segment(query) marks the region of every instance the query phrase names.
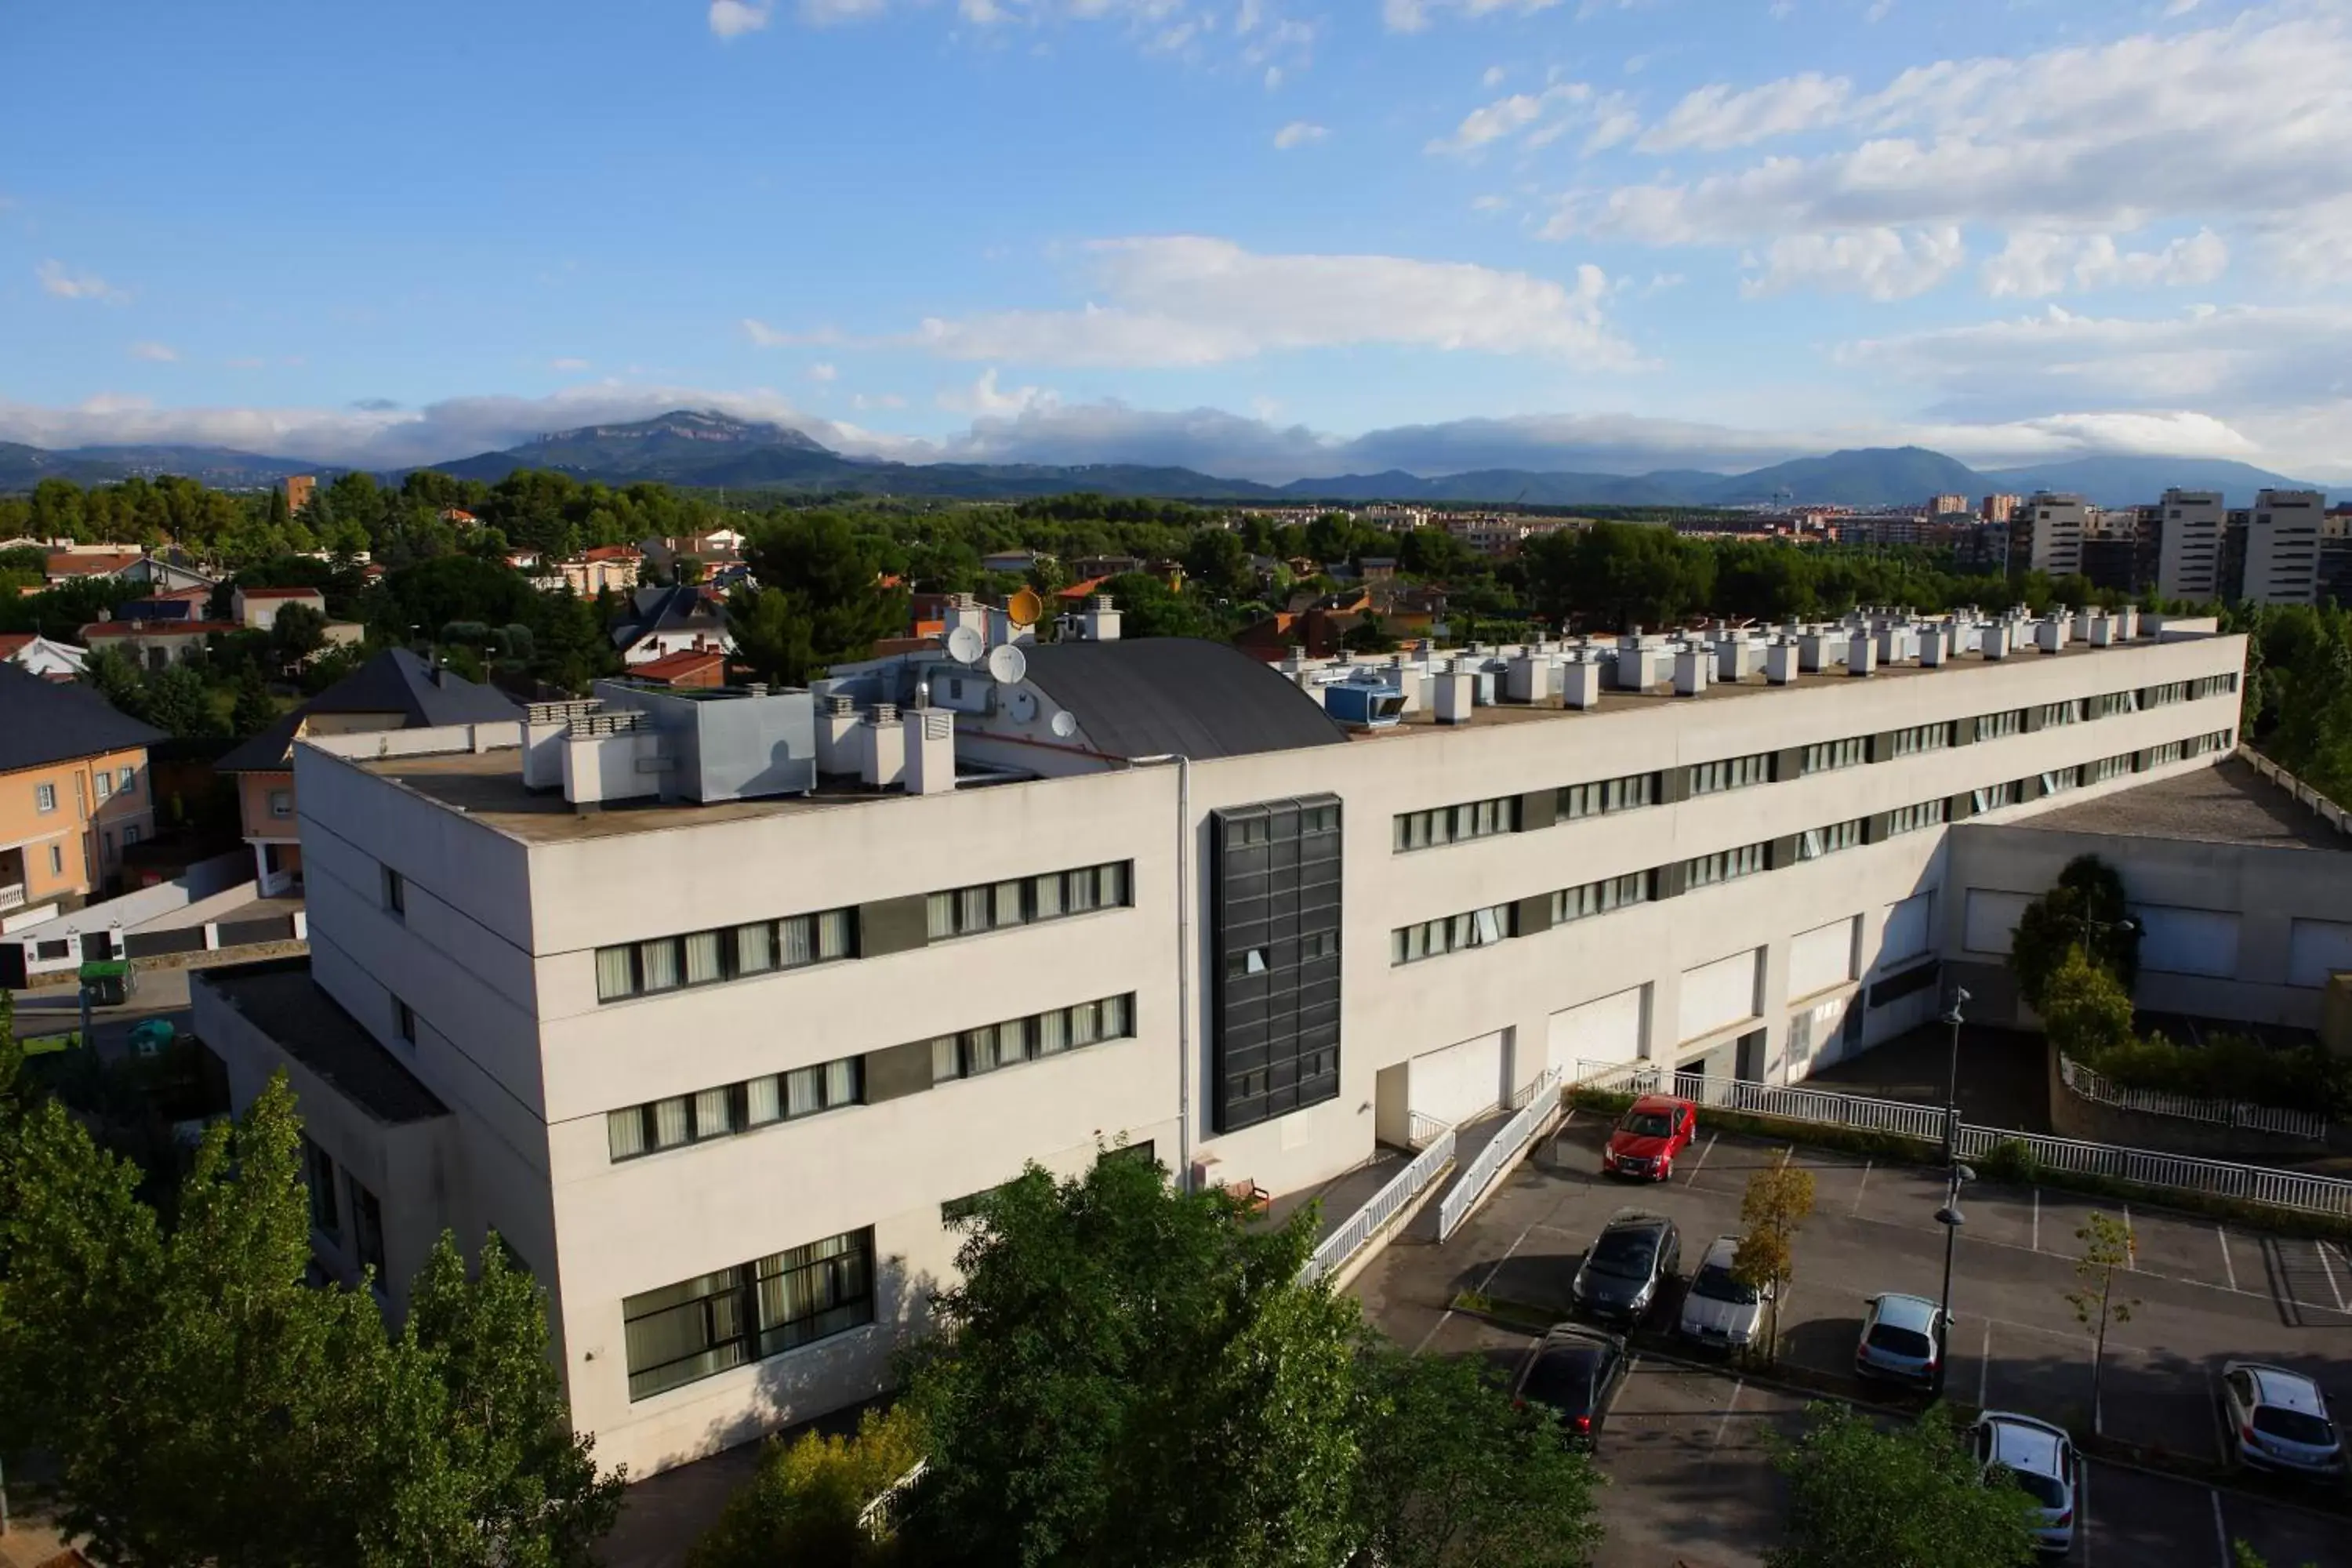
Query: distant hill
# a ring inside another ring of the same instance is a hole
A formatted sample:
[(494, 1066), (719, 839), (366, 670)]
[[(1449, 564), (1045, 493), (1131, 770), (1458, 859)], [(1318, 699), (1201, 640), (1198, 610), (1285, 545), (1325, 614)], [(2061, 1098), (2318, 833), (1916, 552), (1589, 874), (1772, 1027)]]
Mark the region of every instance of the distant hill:
[[(1502, 468), (1423, 477), (1399, 469), (1300, 479), (1276, 487), (1181, 468), (1135, 464), (906, 464), (848, 457), (831, 450), (799, 429), (705, 411), (677, 410), (647, 420), (592, 426), (548, 434), (513, 447), (424, 466), (459, 478), (494, 482), (520, 468), (541, 468), (612, 485), (654, 480), (686, 487), (901, 496), (920, 499), (1012, 500), (1087, 490), (1120, 497), (1216, 500), (1528, 504), (1549, 506), (1735, 507), (1788, 502), (1865, 507), (1912, 505), (1937, 493), (2030, 492), (2039, 487), (2077, 492), (2105, 506), (2154, 501), (2167, 487), (2222, 489), (2232, 505), (2246, 505), (2260, 488), (2312, 488), (2242, 463), (2217, 459), (2105, 457), (1980, 473), (1941, 453), (1916, 447), (1843, 450), (1732, 475), (1670, 468), (1640, 475)], [(87, 484), (175, 472), (225, 488), (260, 488), (301, 471), (331, 478), (337, 467), (223, 448), (179, 446), (98, 447), (59, 451), (0, 442), (0, 491), (22, 491), (52, 476)]]

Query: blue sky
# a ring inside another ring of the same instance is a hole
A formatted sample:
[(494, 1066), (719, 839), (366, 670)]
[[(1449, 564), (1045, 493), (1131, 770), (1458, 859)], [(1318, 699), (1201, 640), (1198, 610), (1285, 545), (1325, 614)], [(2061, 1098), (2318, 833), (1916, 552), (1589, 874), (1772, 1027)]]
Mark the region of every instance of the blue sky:
[(2124, 450), (2231, 457), (2323, 480), (2352, 477), (2352, 12), (2341, 4), (2072, 0), (659, 0), (349, 7), (243, 3), (12, 8), (0, 28), (13, 79), (0, 108), (0, 440), (202, 440), (327, 460), (398, 462), (466, 454), (546, 429), (697, 405), (788, 421), (844, 449), (908, 458), (1172, 461), (1273, 479), (1368, 467), (1739, 468), (1829, 446), (1917, 440), (1981, 464)]

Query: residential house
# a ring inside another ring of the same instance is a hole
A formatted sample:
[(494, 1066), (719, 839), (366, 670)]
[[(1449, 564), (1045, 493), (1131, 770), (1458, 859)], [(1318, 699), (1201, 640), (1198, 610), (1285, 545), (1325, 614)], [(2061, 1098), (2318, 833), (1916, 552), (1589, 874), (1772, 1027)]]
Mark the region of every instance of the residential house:
[(688, 648), (629, 667), (629, 677), (634, 679), (656, 683), (677, 689), (714, 689), (725, 686), (727, 654), (719, 648)]
[(84, 643), (92, 653), (113, 649), (121, 651), (141, 668), (152, 672), (202, 658), (208, 648), (208, 638), (215, 634), (232, 634), (245, 629), (234, 621), (152, 619), (148, 620), (116, 620), (89, 624), (79, 629)]
[(145, 558), (138, 550), (78, 548), (49, 554), (44, 574), (51, 586), (75, 582), (104, 578), (119, 578)]
[(593, 597), (606, 588), (626, 593), (637, 587), (644, 564), (644, 552), (627, 544), (593, 546), (577, 556), (551, 563), (552, 574), (540, 580), (541, 586), (551, 589), (567, 585), (583, 597)]
[(122, 581), (148, 585), (157, 592), (199, 591), (208, 594), (218, 587), (218, 580), (195, 569), (191, 560), (176, 550), (166, 553), (149, 552), (120, 574)]
[(437, 512), (438, 521), (458, 527), (468, 528), (478, 527), (479, 521), (476, 514), (460, 508), (451, 507), (443, 509)]
[(81, 673), (88, 657), (86, 649), (69, 644), (53, 641), (34, 633), (0, 634), (0, 660), (51, 680), (72, 680)]
[(161, 620), (193, 621), (205, 619), (213, 590), (196, 587), (165, 591), (138, 599), (126, 599), (113, 608), (112, 618), (126, 621)]
[(348, 677), (284, 715), (274, 724), (229, 751), (215, 763), (215, 771), (236, 778), (243, 835), (254, 850), (257, 881), (265, 896), (283, 893), (302, 885), (302, 856), (298, 831), (291, 749), (297, 738), (515, 721), (523, 710), (494, 687), (470, 682), (404, 648), (394, 648), (371, 658)]
[(325, 616), (324, 593), (315, 587), (238, 587), (232, 592), (230, 617), (247, 628), (268, 630), (274, 627), (278, 611), (289, 605), (300, 605)]
[(1022, 574), (1031, 570), (1040, 559), (1039, 552), (1023, 549), (992, 552), (981, 557), (979, 564), (983, 572)]
[(625, 665), (635, 667), (685, 650), (732, 652), (734, 646), (726, 630), (726, 609), (722, 596), (694, 585), (640, 587), (632, 595), (628, 609), (610, 635)]
[(154, 834), (154, 816), (146, 749), (164, 732), (120, 713), (88, 686), (54, 681), (8, 663), (0, 665), (0, 910), (54, 903), (68, 910), (80, 907), (119, 873), (123, 848)]

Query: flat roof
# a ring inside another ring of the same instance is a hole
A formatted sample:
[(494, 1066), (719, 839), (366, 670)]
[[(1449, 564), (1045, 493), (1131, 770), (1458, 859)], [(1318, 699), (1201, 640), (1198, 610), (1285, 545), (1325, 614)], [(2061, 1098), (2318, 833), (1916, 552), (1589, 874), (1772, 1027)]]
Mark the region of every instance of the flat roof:
[(449, 1115), (446, 1105), (312, 979), (308, 956), (199, 970), (194, 979), (215, 989), (226, 1002), (285, 1051), (378, 1120), (390, 1124), (410, 1123)]
[(2330, 827), (2326, 821), (2234, 755), (2213, 765), (2045, 811), (2005, 826), (2024, 829), (2068, 831), (2342, 852), (2352, 849), (2352, 840)]

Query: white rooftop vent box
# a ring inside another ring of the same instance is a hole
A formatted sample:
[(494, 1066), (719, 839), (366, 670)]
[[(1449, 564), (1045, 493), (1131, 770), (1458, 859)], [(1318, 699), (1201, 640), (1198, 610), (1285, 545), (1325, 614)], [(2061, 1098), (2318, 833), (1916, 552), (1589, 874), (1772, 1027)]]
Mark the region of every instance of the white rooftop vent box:
[(1579, 710), (1589, 710), (1598, 705), (1601, 696), (1602, 666), (1595, 659), (1581, 657), (1560, 665), (1560, 692), (1564, 707)]
[(704, 803), (804, 794), (815, 788), (817, 772), (814, 700), (806, 689), (756, 694), (742, 689), (672, 689), (621, 681), (599, 681), (593, 691), (603, 706), (601, 717), (638, 714), (640, 727), (657, 733), (661, 797)]
[(1773, 685), (1783, 686), (1794, 683), (1799, 675), (1800, 649), (1796, 642), (1783, 639), (1773, 642), (1765, 651), (1765, 671), (1767, 681)]
[(2051, 616), (2036, 624), (2034, 627), (2035, 644), (2043, 654), (2057, 654), (2066, 646), (2068, 639), (2068, 623), (2054, 610)]

